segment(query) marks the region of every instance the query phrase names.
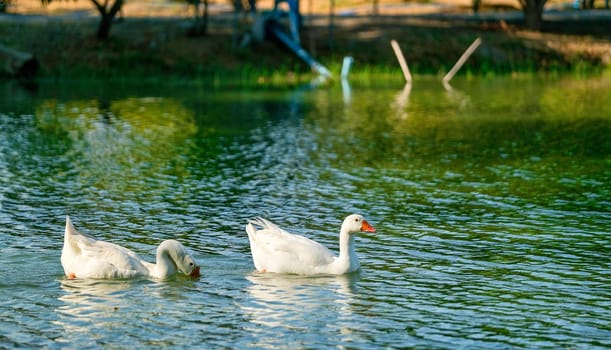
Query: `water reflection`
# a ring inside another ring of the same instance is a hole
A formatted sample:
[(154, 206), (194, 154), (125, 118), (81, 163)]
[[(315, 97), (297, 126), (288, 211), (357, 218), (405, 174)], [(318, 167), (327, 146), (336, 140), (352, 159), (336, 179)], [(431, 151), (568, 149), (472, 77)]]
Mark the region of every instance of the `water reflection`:
[(456, 108), (463, 110), (468, 107), (470, 100), (468, 95), (462, 91), (453, 87), (447, 82), (443, 80), (443, 86), (446, 91), (446, 95), (448, 99), (452, 104), (456, 105)]
[(134, 287), (134, 283), (122, 280), (114, 281), (83, 279), (62, 279), (59, 284), (64, 293), (58, 298), (62, 305), (55, 310), (58, 316), (55, 324), (61, 326), (66, 334), (77, 334), (95, 337), (99, 334), (92, 334), (92, 328), (104, 328), (111, 329), (122, 322), (116, 318), (116, 313), (123, 309), (131, 308), (132, 303), (126, 296), (126, 292)]
[(194, 135), (197, 130), (192, 113), (187, 110), (176, 100), (160, 98), (129, 98), (122, 100), (76, 100), (65, 102), (54, 100), (47, 100), (38, 105), (36, 112), (37, 126), (43, 134), (55, 136), (66, 140), (71, 144), (67, 154), (73, 165), (81, 170), (78, 174), (83, 177), (82, 182), (98, 187), (106, 188), (118, 185), (114, 178), (120, 175), (134, 179), (144, 176), (152, 176), (163, 171), (170, 160), (174, 165), (172, 173), (185, 173), (185, 167), (177, 156), (185, 145), (185, 141)]
[(406, 119), (408, 116), (407, 108), (412, 88), (412, 84), (408, 82), (401, 91), (401, 92), (397, 94), (395, 98), (394, 103), (395, 112), (399, 119)]
[(352, 91), (351, 86), (348, 80), (342, 77), (341, 81), (342, 93), (344, 106), (347, 107), (351, 106), (352, 100)]
[[(191, 344), (195, 339), (184, 337), (186, 333), (194, 334), (194, 329), (202, 320), (201, 307), (206, 303), (196, 288), (197, 281), (180, 278), (173, 280), (161, 282), (142, 280), (93, 280), (89, 279), (75, 280), (61, 279), (60, 284), (61, 294), (58, 298), (59, 305), (54, 309), (56, 317), (52, 324), (62, 329), (62, 337), (54, 341), (63, 344), (92, 344), (123, 348), (127, 345), (142, 344), (153, 342), (159, 346), (165, 346), (175, 344)], [(167, 332), (170, 328), (174, 332)], [(176, 334), (182, 334), (178, 338)]]
[[(306, 276), (253, 273), (245, 277), (252, 284), (246, 288), (250, 299), (239, 306), (249, 319), (252, 325), (249, 329), (254, 332), (261, 332), (268, 333), (274, 329), (281, 329), (293, 331), (313, 331), (320, 327), (336, 327), (340, 334), (349, 334), (353, 323), (345, 324), (353, 315), (352, 305), (356, 297), (355, 288), (361, 276), (357, 273), (341, 276)], [(279, 341), (270, 339), (271, 342)]]

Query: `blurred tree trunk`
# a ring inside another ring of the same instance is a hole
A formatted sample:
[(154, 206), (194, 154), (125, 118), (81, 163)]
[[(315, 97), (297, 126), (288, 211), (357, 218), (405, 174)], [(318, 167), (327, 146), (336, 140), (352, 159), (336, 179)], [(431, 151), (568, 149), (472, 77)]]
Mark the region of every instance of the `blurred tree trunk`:
[(94, 4), (101, 16), (101, 21), (98, 27), (97, 36), (98, 39), (103, 40), (107, 39), (109, 36), (110, 30), (113, 20), (116, 15), (120, 10), (125, 0), (112, 0), (113, 2), (109, 4), (109, 0), (91, 0)]
[(593, 9), (594, 7), (594, 0), (583, 0), (582, 3), (582, 8), (585, 9)]
[[(204, 36), (207, 34), (208, 18), (208, 0), (188, 0), (194, 7), (194, 18), (195, 20), (193, 26), (189, 29), (188, 34), (190, 36)], [(200, 8), (203, 2), (203, 8), (200, 15)]]
[(522, 7), (524, 15), (525, 23), (526, 28), (533, 30), (541, 30), (543, 22), (542, 18), (542, 14), (544, 6), (547, 0), (520, 0)]
[(5, 13), (7, 8), (11, 1), (12, 0), (0, 0), (0, 13)]

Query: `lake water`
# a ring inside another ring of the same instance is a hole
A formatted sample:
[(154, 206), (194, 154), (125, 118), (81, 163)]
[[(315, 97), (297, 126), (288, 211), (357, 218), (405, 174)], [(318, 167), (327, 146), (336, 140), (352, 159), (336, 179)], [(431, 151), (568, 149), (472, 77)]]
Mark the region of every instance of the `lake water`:
[[(251, 91), (176, 84), (156, 85), (43, 82), (35, 93), (6, 82), (0, 88), (0, 348), (282, 348), (563, 349), (603, 349), (611, 347), (611, 78), (498, 78), (457, 80), (449, 92), (431, 78), (417, 80), (411, 91), (402, 89), (400, 83), (375, 84), (353, 83), (350, 93), (339, 85)], [(262, 215), (289, 230), (313, 238), (335, 251), (342, 218), (351, 213), (362, 213), (378, 232), (356, 237), (362, 271), (351, 275), (306, 277), (255, 273), (244, 227), (249, 218)], [(187, 245), (203, 269), (200, 279), (178, 277), (168, 281), (141, 280), (135, 281), (67, 280), (59, 262), (67, 213), (79, 230), (133, 250), (152, 262), (158, 242), (173, 237)]]

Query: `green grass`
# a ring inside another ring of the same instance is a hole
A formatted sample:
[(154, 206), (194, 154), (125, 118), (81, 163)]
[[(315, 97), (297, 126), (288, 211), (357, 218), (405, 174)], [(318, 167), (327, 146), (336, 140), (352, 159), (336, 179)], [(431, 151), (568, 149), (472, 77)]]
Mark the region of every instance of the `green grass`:
[[(99, 42), (93, 36), (95, 21), (80, 23), (49, 22), (43, 25), (39, 23), (0, 23), (0, 43), (19, 50), (34, 53), (41, 62), (40, 76), (53, 79), (104, 79), (116, 81), (149, 81), (153, 83), (169, 78), (178, 81), (199, 81), (212, 87), (230, 86), (259, 87), (293, 86), (309, 82), (313, 76), (309, 69), (287, 50), (272, 42), (257, 43), (246, 49), (231, 48), (231, 33), (225, 31), (211, 32), (207, 37), (189, 38), (179, 24), (159, 24), (131, 19), (113, 27), (111, 41)], [(453, 65), (465, 48), (479, 35), (484, 42), (457, 75), (490, 77), (511, 74), (573, 74), (579, 76), (603, 73), (608, 67), (601, 57), (588, 52), (580, 53), (552, 49), (546, 42), (552, 40), (569, 43), (589, 43), (589, 36), (543, 35), (520, 36), (511, 32), (474, 26), (404, 26), (399, 22), (394, 24), (382, 23), (353, 28), (336, 27), (333, 45), (325, 38), (316, 38), (313, 53), (317, 60), (328, 67), (336, 76), (340, 73), (343, 56), (350, 55), (355, 58), (350, 79), (366, 85), (380, 79), (402, 79), (400, 69), (389, 44), (389, 38), (398, 38), (413, 75), (443, 76)], [(377, 37), (358, 36), (360, 32), (366, 33), (377, 30)], [(319, 28), (318, 35), (325, 35), (326, 31)], [(311, 35), (306, 31), (304, 37)]]

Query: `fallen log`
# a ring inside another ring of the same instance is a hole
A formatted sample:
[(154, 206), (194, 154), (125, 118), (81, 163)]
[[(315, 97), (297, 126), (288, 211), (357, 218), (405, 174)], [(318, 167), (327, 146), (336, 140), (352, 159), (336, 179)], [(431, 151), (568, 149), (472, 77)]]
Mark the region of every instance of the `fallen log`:
[(13, 77), (24, 78), (33, 78), (36, 74), (39, 68), (39, 63), (33, 54), (23, 52), (1, 45), (0, 46), (0, 63), (3, 71), (6, 74)]

